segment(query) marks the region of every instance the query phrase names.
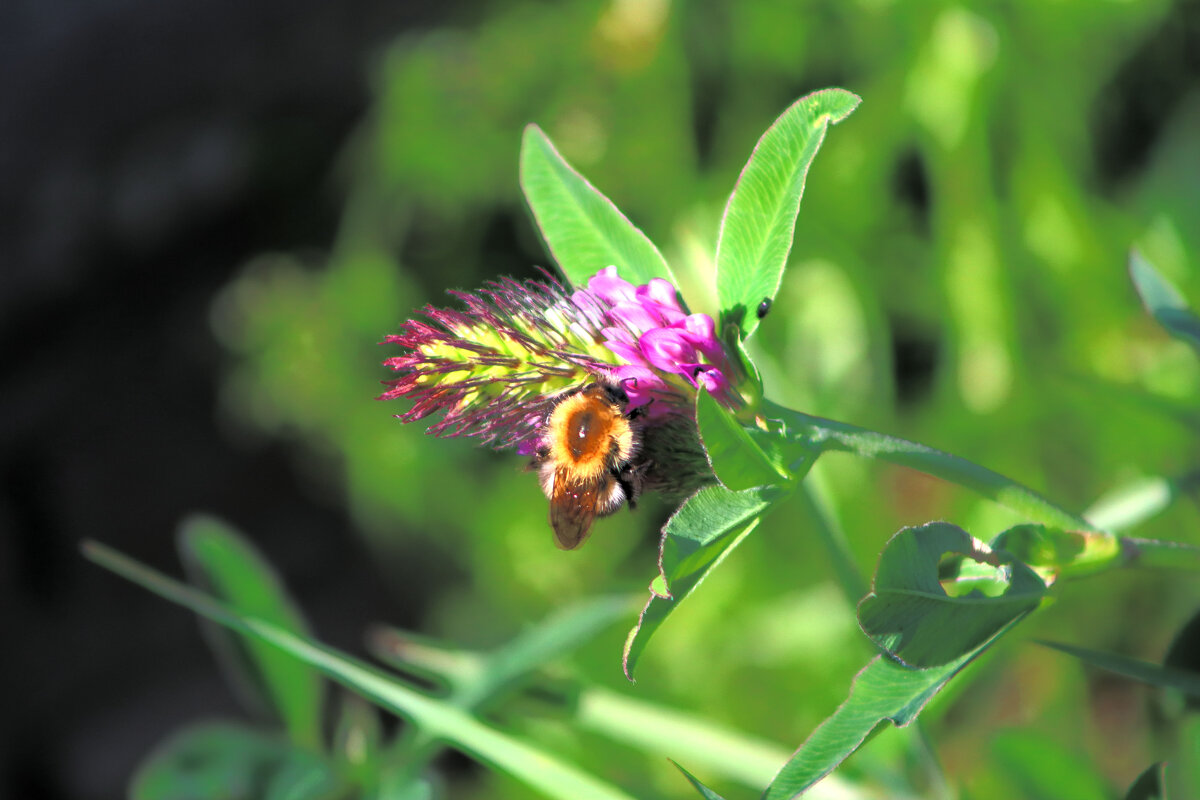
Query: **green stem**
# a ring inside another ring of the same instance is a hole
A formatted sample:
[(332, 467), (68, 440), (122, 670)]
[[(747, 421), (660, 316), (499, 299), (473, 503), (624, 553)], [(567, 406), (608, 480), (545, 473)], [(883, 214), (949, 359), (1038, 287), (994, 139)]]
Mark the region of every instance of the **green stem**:
[(244, 635), (273, 645), (311, 665), (327, 677), (372, 702), (412, 722), (426, 736), (451, 742), (453, 747), (482, 762), (506, 772), (547, 797), (604, 800), (631, 800), (631, 795), (584, 772), (533, 745), (527, 744), (487, 725), (465, 711), (405, 686), (383, 671), (319, 643), (294, 634), (256, 618), (243, 617), (208, 596), (143, 565), (95, 541), (83, 543), (85, 557), (159, 595)]
[(844, 532), (831, 513), (821, 488), (813, 484), (814, 479), (819, 482), (819, 474), (813, 470), (800, 485), (800, 490), (797, 494), (799, 502), (803, 505), (813, 523), (813, 527), (829, 554), (840, 587), (851, 609), (855, 608), (868, 591), (867, 583), (855, 562)]
[(1121, 565), (1128, 566), (1190, 569), (1195, 570), (1200, 569), (1200, 547), (1184, 543), (1124, 537), (1120, 540), (1121, 546)]
[(819, 451), (837, 450), (902, 465), (960, 485), (1026, 516), (1031, 520), (1062, 528), (1091, 530), (1092, 526), (1081, 517), (1058, 506), (1027, 487), (1000, 474), (960, 457), (913, 442), (867, 429), (794, 411), (766, 401), (763, 408), (767, 415), (784, 419), (792, 428), (791, 435)]

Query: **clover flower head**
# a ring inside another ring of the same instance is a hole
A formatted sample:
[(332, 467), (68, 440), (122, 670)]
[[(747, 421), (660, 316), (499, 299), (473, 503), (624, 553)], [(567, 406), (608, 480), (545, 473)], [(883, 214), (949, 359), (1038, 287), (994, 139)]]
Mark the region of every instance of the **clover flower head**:
[(521, 455), (535, 453), (547, 416), (564, 393), (598, 380), (619, 384), (628, 398), (627, 413), (639, 408), (649, 430), (685, 420), (694, 431), (693, 400), (700, 387), (730, 407), (740, 402), (730, 382), (730, 363), (709, 316), (685, 312), (671, 283), (658, 277), (638, 287), (625, 280), (610, 265), (593, 276), (584, 287), (570, 293), (555, 279), (488, 282), (479, 292), (451, 292), (465, 307), (461, 310), (424, 307), (424, 320), (409, 320), (383, 343), (400, 345), (404, 352), (383, 362), (398, 374), (379, 399), (407, 398), (414, 403), (400, 418), (409, 423), (441, 411), (443, 416), (428, 429), (433, 435), (470, 436), (496, 448), (515, 447)]

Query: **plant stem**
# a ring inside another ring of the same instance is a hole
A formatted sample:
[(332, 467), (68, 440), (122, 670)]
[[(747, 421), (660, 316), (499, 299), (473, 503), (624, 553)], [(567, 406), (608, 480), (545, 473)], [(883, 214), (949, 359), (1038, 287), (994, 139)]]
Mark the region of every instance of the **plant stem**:
[(819, 451), (840, 450), (913, 468), (935, 477), (955, 483), (1027, 516), (1030, 520), (1068, 529), (1092, 530), (1092, 526), (1083, 518), (1060, 507), (1027, 487), (1000, 474), (960, 457), (913, 442), (849, 424), (805, 414), (764, 401), (766, 415), (781, 417), (793, 429), (789, 434)]
[(828, 552), (841, 590), (852, 610), (868, 591), (867, 583), (855, 562), (844, 532), (831, 513), (820, 483), (819, 473), (814, 470), (801, 482), (797, 496), (813, 523), (813, 527)]
[(1121, 565), (1126, 566), (1175, 568), (1200, 570), (1200, 547), (1183, 543), (1127, 537), (1121, 538)]

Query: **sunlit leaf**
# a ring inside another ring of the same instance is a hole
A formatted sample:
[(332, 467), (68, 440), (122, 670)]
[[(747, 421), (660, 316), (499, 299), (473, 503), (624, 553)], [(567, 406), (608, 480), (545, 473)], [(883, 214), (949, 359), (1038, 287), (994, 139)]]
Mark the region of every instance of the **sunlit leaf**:
[(1175, 689), (1194, 699), (1200, 699), (1200, 673), (1160, 665), (1115, 653), (1103, 652), (1064, 643), (1037, 639), (1038, 644), (1069, 654), (1091, 665), (1136, 681), (1166, 689)]
[(847, 117), (862, 100), (857, 96), (841, 89), (825, 89), (803, 97), (787, 109), (760, 138), (740, 176), (724, 211), (716, 251), (717, 284), (722, 326), (730, 322), (739, 325), (743, 338), (750, 335), (760, 322), (755, 310), (765, 301), (771, 301), (777, 293), (790, 248), (808, 170), (829, 126)]
[(781, 484), (791, 479), (777, 446), (770, 454), (768, 450), (783, 440), (777, 436), (753, 437), (730, 412), (706, 391), (698, 391), (696, 401), (696, 418), (702, 444), (715, 474), (723, 486), (735, 492), (759, 486)]
[(130, 800), (178, 800), (182, 798), (222, 798), (226, 800), (316, 800), (341, 796), (345, 791), (331, 766), (315, 753), (294, 747), (284, 739), (231, 724), (205, 724), (185, 729), (162, 743), (136, 771), (129, 790)]
[[(253, 547), (233, 530), (219, 521), (208, 517), (196, 516), (184, 521), (178, 539), (180, 554), (192, 582), (226, 602), (240, 613), (271, 623), (299, 635), (307, 635), (307, 625), (273, 569)], [(205, 634), (226, 671), (250, 703), (280, 719), (296, 742), (314, 748), (319, 744), (324, 685), (322, 679), (310, 666), (270, 645), (234, 635), (227, 628), (205, 623)]]
[(550, 754), (487, 725), (466, 712), (405, 685), (383, 671), (322, 644), (258, 619), (245, 617), (212, 598), (95, 542), (84, 542), (84, 554), (98, 564), (171, 601), (184, 606), (209, 619), (289, 653), (314, 667), (326, 676), (388, 710), (407, 719), (429, 736), (446, 740), (450, 745), (485, 763), (506, 772), (546, 796), (566, 800), (630, 800), (630, 796), (619, 789), (585, 773)]
[[(871, 593), (858, 606), (858, 619), (863, 630), (878, 645), (906, 664), (917, 667), (931, 667), (949, 663), (974, 650), (1014, 621), (1036, 608), (1047, 587), (1029, 567), (1005, 554), (991, 550), (957, 526), (940, 522), (901, 530), (888, 542), (880, 557)], [(998, 583), (981, 591), (977, 583), (968, 584), (964, 593), (948, 594), (939, 581), (939, 564), (945, 555), (960, 556), (991, 567)]]
[(994, 549), (1006, 551), (1020, 561), (1047, 574), (1078, 577), (1107, 568), (1118, 561), (1121, 556), (1120, 540), (1110, 534), (1102, 532), (1067, 530), (1039, 524), (1025, 524), (1006, 529), (991, 542)]
[(652, 278), (663, 278), (677, 284), (664, 258), (652, 242), (620, 212), (612, 202), (596, 189), (564, 160), (544, 132), (537, 126), (531, 124), (525, 128), (520, 158), (520, 183), (543, 238), (563, 273), (573, 285), (581, 285), (603, 268), (611, 265), (616, 266), (621, 277), (635, 284), (644, 284)]
[(1189, 307), (1183, 297), (1137, 250), (1130, 252), (1129, 270), (1132, 281), (1145, 307), (1170, 334), (1200, 351), (1200, 319)]
[(674, 610), (757, 524), (760, 515), (786, 494), (782, 490), (765, 487), (736, 492), (720, 487), (710, 487), (699, 491), (685, 502), (664, 527), (660, 556), (661, 572), (651, 586), (651, 596), (625, 643), (623, 662), (626, 676), (632, 679), (633, 670), (650, 637)]
[(954, 676), (1008, 631), (1010, 625), (970, 653), (948, 664), (929, 669), (914, 669), (906, 667), (883, 655), (877, 656), (855, 677), (847, 700), (810, 735), (774, 779), (764, 795), (764, 800), (784, 800), (798, 796), (830, 773), (858, 749), (871, 734), (888, 722), (903, 727), (912, 722), (928, 702)]

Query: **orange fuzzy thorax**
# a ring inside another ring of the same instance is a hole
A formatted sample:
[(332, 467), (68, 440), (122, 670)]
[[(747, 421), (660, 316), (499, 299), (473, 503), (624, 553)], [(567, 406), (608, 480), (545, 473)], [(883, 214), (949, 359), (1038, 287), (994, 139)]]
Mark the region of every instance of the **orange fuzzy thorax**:
[(629, 460), (634, 455), (634, 436), (631, 426), (618, 407), (607, 399), (602, 388), (594, 386), (565, 399), (557, 405), (549, 419), (547, 441), (550, 461), (557, 465), (560, 476), (571, 484), (599, 480), (605, 471)]

